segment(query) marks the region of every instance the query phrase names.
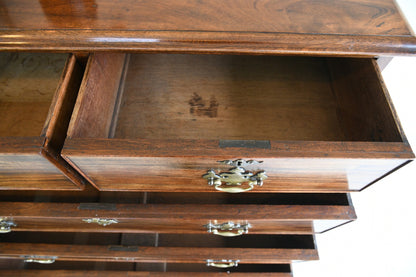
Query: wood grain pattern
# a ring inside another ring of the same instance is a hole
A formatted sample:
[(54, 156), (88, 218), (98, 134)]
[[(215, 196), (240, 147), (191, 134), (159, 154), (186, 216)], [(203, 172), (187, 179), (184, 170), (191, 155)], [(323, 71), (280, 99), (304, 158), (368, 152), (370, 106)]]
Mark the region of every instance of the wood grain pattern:
[[(259, 195), (253, 199), (243, 199), (234, 204), (228, 202), (226, 198), (221, 201), (221, 196), (217, 194), (219, 199), (218, 204), (206, 204), (201, 196), (198, 204), (164, 204), (164, 202), (155, 202), (150, 199), (142, 204), (113, 204), (111, 209), (99, 209), (100, 205), (91, 205), (90, 209), (82, 208), (80, 204), (72, 203), (30, 203), (0, 202), (0, 217), (12, 218), (17, 226), (12, 231), (43, 231), (66, 232), (118, 232), (141, 233), (149, 232), (166, 233), (196, 233), (203, 234), (208, 232), (204, 225), (211, 223), (222, 223), (230, 221), (243, 224), (248, 222), (253, 227), (249, 229), (249, 234), (309, 234), (315, 232), (322, 232), (355, 219), (356, 217), (352, 204), (324, 204), (315, 199), (316, 204), (301, 204), (301, 199), (284, 202), (289, 204), (282, 204), (277, 201), (273, 203), (267, 203), (272, 196), (266, 197)], [(84, 222), (83, 220), (91, 218), (97, 218), (116, 219), (118, 223), (105, 226)], [(319, 227), (322, 223), (326, 223), (324, 227)], [(314, 201), (313, 196), (309, 199)], [(261, 202), (266, 201), (267, 205)]]
[(186, 0), (176, 1), (172, 0), (154, 1), (143, 0), (137, 3), (120, 0), (116, 3), (106, 0), (84, 1), (79, 6), (72, 3), (61, 3), (57, 5), (52, 1), (44, 0), (37, 4), (23, 0), (18, 1), (3, 3), (3, 13), (9, 14), (9, 19), (4, 21), (2, 28), (19, 29), (114, 29), (147, 30), (218, 31), (318, 33), (349, 34), (389, 35), (404, 36), (410, 34), (393, 1), (379, 0), (368, 0), (364, 1), (348, 0), (333, 2), (326, 0), (321, 0), (312, 2), (287, 0), (281, 1), (271, 1), (231, 0), (226, 2), (218, 0), (203, 2), (192, 0)]
[[(63, 157), (100, 190), (176, 191), (213, 191), (201, 177), (208, 169), (227, 170), (216, 161), (242, 158), (264, 161), (261, 167), (256, 167), (251, 170), (265, 170), (269, 177), (261, 190), (267, 192), (310, 191), (337, 191), (360, 190), (385, 175), (405, 164), (414, 157), (390, 103), (386, 90), (379, 85), (382, 81), (374, 62), (370, 59), (358, 60), (367, 65), (367, 70), (359, 77), (354, 75), (354, 62), (347, 59), (336, 60), (315, 58), (283, 57), (266, 57), (146, 54), (142, 55), (132, 55), (126, 79), (118, 118), (114, 119), (114, 109), (104, 116), (107, 120), (89, 120), (89, 109), (80, 110), (72, 117), (73, 122), (82, 122), (80, 126), (72, 123), (70, 135), (63, 150)], [(261, 140), (270, 141), (270, 149), (231, 147), (220, 147), (218, 139)], [(329, 73), (335, 66), (348, 70), (352, 91), (339, 89), (337, 78), (343, 80), (343, 74)], [(91, 64), (110, 63), (119, 56), (102, 54), (94, 56)], [(355, 116), (368, 105), (374, 105), (367, 111), (372, 111), (371, 118)], [(101, 139), (106, 135), (110, 137), (107, 126), (115, 126), (115, 138)], [(120, 92), (111, 88), (105, 97), (116, 99)], [(82, 93), (86, 95), (93, 95), (103, 92), (92, 87)], [(89, 107), (93, 102), (86, 97), (76, 105)], [(377, 94), (379, 101), (369, 101), (363, 94)], [(81, 130), (104, 130), (95, 137)], [(357, 95), (346, 99), (334, 95), (333, 89), (338, 94)], [(93, 76), (92, 81), (99, 88), (102, 79)], [(348, 125), (348, 116), (360, 123)], [(125, 67), (119, 62), (115, 70), (120, 71)], [(352, 100), (360, 102), (355, 105), (351, 104)], [(326, 68), (327, 60), (331, 66)]]
[[(78, 66), (73, 56), (66, 64), (68, 56), (60, 54), (14, 53), (1, 53), (1, 59), (2, 69), (0, 73), (2, 84), (0, 100), (0, 112), (3, 119), (0, 123), (0, 165), (0, 189), (54, 189), (78, 189), (83, 186), (83, 181), (79, 174), (75, 172), (69, 164), (59, 156), (65, 137), (66, 130), (83, 70)], [(74, 181), (73, 184), (68, 178)]]
[[(66, 189), (73, 190), (78, 188), (64, 176), (62, 174), (55, 166), (40, 155), (41, 147), (44, 139), (38, 138), (34, 141), (39, 141), (39, 144), (31, 144), (25, 148), (26, 153), (13, 153), (13, 149), (20, 148), (21, 144), (18, 143), (13, 139), (8, 138), (4, 144), (2, 142), (1, 146), (13, 145), (13, 147), (8, 149), (6, 153), (0, 155), (0, 190), (18, 190), (27, 189), (31, 190), (46, 189), (54, 190), (61, 189)], [(32, 139), (28, 139), (29, 141), (33, 141)]]
[(332, 93), (325, 59), (286, 57), (214, 55), (176, 55), (170, 54), (142, 55), (136, 54), (131, 57), (124, 87), (122, 103), (116, 125), (115, 138), (134, 139), (233, 139), (256, 140), (308, 140), (312, 141), (325, 140), (331, 141), (344, 140), (336, 115), (336, 106)]
[[(0, 50), (9, 51), (23, 51), (84, 52), (88, 51), (93, 52), (152, 52), (188, 53), (242, 54), (259, 55), (269, 54), (276, 55), (305, 55), (359, 57), (377, 57), (381, 55), (414, 55), (416, 51), (416, 38), (410, 37), (370, 36), (311, 34), (305, 34), (279, 33), (275, 34), (263, 33), (189, 32), (162, 31), (158, 32), (140, 31), (116, 31), (86, 30), (82, 32), (74, 30), (44, 30), (40, 31), (32, 30), (18, 30), (14, 31), (1, 31), (0, 36)], [(50, 40), (51, 36), (55, 40)]]
[(367, 143), (341, 142), (337, 143), (281, 142), (272, 142), (272, 149), (224, 148), (218, 148), (218, 141), (187, 141), (121, 140), (74, 139), (67, 140), (63, 153), (64, 157), (74, 166), (78, 167), (100, 190), (165, 191), (199, 191), (203, 192), (215, 191), (202, 176), (211, 168), (217, 172), (225, 171), (231, 168), (216, 162), (222, 160), (233, 160), (238, 158), (259, 160), (264, 162), (260, 165), (245, 168), (252, 171), (265, 170), (269, 177), (261, 188), (256, 188), (251, 192), (259, 192), (328, 191), (339, 192), (351, 190), (359, 190), (386, 174), (407, 163), (413, 156), (406, 144), (384, 143)]
[(106, 53), (105, 55), (101, 54), (93, 54), (87, 64), (85, 76), (81, 85), (77, 101), (75, 105), (70, 123), (68, 129), (68, 137), (107, 137), (111, 127), (111, 122), (115, 109), (121, 78), (126, 56), (123, 54)]
[[(9, 277), (17, 277), (24, 276), (29, 277), (40, 276), (51, 277), (55, 276), (68, 277), (98, 277), (103, 275), (103, 272), (90, 270), (91, 271), (69, 270), (1, 270), (0, 273), (2, 276)], [(180, 276), (191, 277), (195, 276), (198, 277), (217, 277), (215, 276), (221, 277), (230, 276), (231, 274), (226, 272), (220, 272), (216, 273), (212, 272), (143, 272), (139, 272), (111, 271), (105, 271), (105, 276), (116, 277), (182, 277)], [(232, 276), (240, 277), (238, 276), (272, 277), (292, 277), (292, 273), (257, 273), (253, 272), (247, 273), (237, 272), (233, 272), (231, 275)]]
[(40, 136), (47, 117), (51, 102), (59, 82), (67, 57), (66, 55), (58, 54), (7, 53), (0, 53), (0, 115), (2, 119), (0, 122), (0, 136)]
[(328, 62), (332, 78), (332, 85), (338, 104), (338, 115), (344, 131), (348, 133), (347, 137), (353, 140), (398, 141), (407, 141), (407, 140), (398, 122), (398, 118), (395, 113), (394, 109), (375, 61), (363, 59), (333, 60), (329, 59)]
[(5, 258), (20, 258), (31, 255), (44, 256), (58, 256), (57, 261), (103, 261), (126, 262), (163, 262), (186, 263), (205, 263), (207, 259), (220, 259), (239, 259), (241, 264), (247, 263), (262, 264), (288, 263), (294, 260), (316, 260), (318, 257), (316, 249), (307, 249), (261, 248), (232, 248), (180, 247), (139, 247), (137, 252), (129, 251), (111, 251), (108, 246), (58, 244), (6, 243), (2, 243), (0, 250), (0, 257)]
[[(126, 0), (114, 2), (106, 0), (92, 1), (84, 1), (80, 6), (69, 3), (56, 4), (52, 1), (45, 0), (37, 4), (23, 0), (3, 3), (2, 16), (2, 26), (1, 47), (20, 49), (57, 49), (70, 51), (125, 50), (135, 51), (146, 49), (185, 51), (228, 51), (241, 52), (246, 51), (248, 45), (259, 52), (302, 53), (340, 53), (376, 55), (381, 52), (388, 53), (415, 53), (415, 41), (392, 0), (348, 0), (333, 2), (329, 0), (309, 1), (286, 0), (282, 1), (262, 1), (242, 0), (201, 2), (194, 0), (144, 1), (134, 4)], [(219, 35), (210, 38), (217, 43), (207, 47), (208, 42), (200, 43), (203, 36), (211, 36), (215, 32)], [(269, 46), (260, 42), (253, 47), (260, 40), (262, 34), (266, 34), (274, 44)], [(333, 45), (328, 39), (334, 42), (342, 38), (344, 44)], [(305, 33), (315, 38), (315, 42), (304, 38)], [(21, 31), (20, 37), (12, 36)], [(219, 36), (224, 36), (224, 40), (218, 40)], [(411, 49), (404, 47), (404, 43), (409, 45)]]

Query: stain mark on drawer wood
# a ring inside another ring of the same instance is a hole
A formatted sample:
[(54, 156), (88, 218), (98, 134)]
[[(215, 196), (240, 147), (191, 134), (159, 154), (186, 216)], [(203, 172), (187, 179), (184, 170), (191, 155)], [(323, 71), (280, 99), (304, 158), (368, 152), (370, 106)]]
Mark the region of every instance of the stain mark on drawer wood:
[(219, 104), (215, 97), (215, 96), (212, 95), (209, 102), (209, 106), (208, 107), (206, 102), (201, 96), (196, 93), (194, 93), (192, 97), (189, 101), (190, 108), (190, 112), (192, 115), (201, 116), (206, 116), (212, 118), (213, 118), (217, 117), (218, 109)]

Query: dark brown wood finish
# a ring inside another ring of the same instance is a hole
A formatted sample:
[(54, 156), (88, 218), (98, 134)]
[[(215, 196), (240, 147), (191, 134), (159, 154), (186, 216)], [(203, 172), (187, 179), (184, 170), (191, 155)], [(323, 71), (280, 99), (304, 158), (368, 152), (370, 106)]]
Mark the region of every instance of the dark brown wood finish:
[[(124, 92), (112, 88), (96, 91), (93, 86), (100, 87), (102, 78), (86, 77), (87, 89), (82, 90), (81, 95), (109, 93), (107, 104), (120, 103), (120, 109), (114, 109), (104, 116), (111, 119), (98, 124), (96, 120), (91, 120), (89, 111), (94, 109), (82, 109), (87, 97), (78, 99), (76, 111), (73, 116), (67, 139), (62, 155), (100, 190), (177, 191), (213, 191), (202, 176), (210, 169), (226, 171), (230, 166), (219, 165), (216, 161), (242, 159), (263, 161), (263, 163), (246, 169), (255, 171), (265, 170), (269, 177), (258, 191), (267, 192), (318, 191), (349, 191), (360, 190), (413, 159), (414, 155), (403, 133), (375, 63), (372, 59), (324, 59), (320, 58), (194, 55), (138, 54), (131, 57), (125, 79), (116, 74), (114, 80), (121, 80), (120, 87)], [(122, 55), (92, 55), (87, 72), (97, 72), (113, 70), (102, 66), (114, 59), (123, 59)], [(221, 147), (222, 140), (258, 140), (270, 142), (270, 148)], [(342, 82), (353, 83), (347, 89), (343, 89)], [(94, 137), (86, 130), (98, 130)], [(119, 73), (127, 66), (119, 64)], [(109, 131), (109, 125), (114, 126), (114, 133)], [(369, 101), (372, 96), (378, 101)], [(117, 96), (122, 99), (113, 100)]]
[[(202, 234), (208, 231), (205, 225), (231, 222), (243, 224), (250, 224), (248, 234), (304, 234), (319, 233), (354, 220), (356, 216), (354, 210), (346, 195), (333, 195), (333, 201), (327, 202), (325, 198), (319, 201), (320, 195), (303, 196), (289, 195), (284, 199), (285, 195), (256, 195), (256, 197), (242, 197), (235, 199), (222, 198), (220, 194), (199, 196), (185, 194), (181, 196), (166, 194), (161, 197), (151, 195), (142, 201), (148, 204), (85, 203), (58, 203), (0, 202), (0, 217), (14, 222), (13, 231), (80, 232), (116, 232), (139, 233), (151, 232), (160, 233), (197, 233)], [(99, 219), (116, 220), (117, 222), (106, 226), (85, 222), (90, 219)]]
[(262, 264), (289, 263), (293, 260), (317, 260), (318, 257), (316, 249), (283, 249), (277, 248), (273, 249), (255, 248), (212, 248), (196, 247), (192, 248), (188, 247), (140, 247), (135, 251), (113, 251), (111, 247), (107, 246), (78, 245), (64, 244), (59, 245), (54, 244), (7, 243), (1, 243), (0, 256), (7, 258), (17, 258), (24, 259), (25, 256), (56, 256), (58, 261), (86, 261), (141, 262), (161, 262), (184, 263), (206, 263), (207, 259), (221, 260), (224, 259), (239, 259), (241, 264), (247, 263)]
[[(239, 277), (239, 276), (280, 277), (290, 277), (294, 276), (290, 273), (240, 273), (242, 272), (235, 273), (231, 273), (223, 272), (219, 273), (207, 272), (202, 273), (200, 272), (134, 272), (112, 271), (106, 271), (105, 274), (106, 276), (115, 277), (179, 277), (183, 276), (188, 277), (200, 277), (198, 276), (207, 277), (217, 277), (234, 276)], [(14, 277), (26, 276), (27, 277), (39, 276), (50, 277), (56, 276), (67, 277), (98, 277), (103, 276), (103, 272), (99, 271), (93, 271), (53, 270), (2, 270), (0, 273), (2, 276), (9, 277), (9, 276)]]
[(75, 57), (71, 56), (67, 60), (67, 55), (51, 54), (17, 53), (2, 53), (2, 70), (1, 74), (2, 90), (0, 102), (0, 111), (2, 115), (0, 126), (0, 189), (64, 189), (75, 190), (84, 187), (82, 178), (60, 155), (70, 117), (84, 70), (78, 65)]
[(106, 0), (84, 1), (79, 6), (72, 3), (61, 3), (57, 5), (52, 1), (44, 0), (38, 3), (26, 0), (3, 2), (1, 13), (0, 49), (21, 50), (86, 51), (170, 51), (254, 53), (349, 55), (412, 54), (416, 52), (416, 40), (412, 35), (393, 0), (353, 0), (337, 1), (323, 0), (310, 2), (290, 0), (280, 1), (271, 1), (233, 0), (224, 2), (219, 0), (204, 2), (194, 0), (144, 1), (133, 3), (127, 0), (119, 0), (115, 6), (113, 1)]

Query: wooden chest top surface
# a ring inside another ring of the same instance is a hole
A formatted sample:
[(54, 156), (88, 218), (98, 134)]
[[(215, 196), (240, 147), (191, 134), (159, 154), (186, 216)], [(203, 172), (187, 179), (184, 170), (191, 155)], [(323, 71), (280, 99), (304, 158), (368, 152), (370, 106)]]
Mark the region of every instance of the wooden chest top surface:
[(303, 0), (233, 0), (223, 1), (219, 0), (203, 1), (191, 0), (137, 1), (133, 2), (126, 0), (111, 1), (107, 0), (92, 0), (64, 2), (19, 0), (3, 2), (0, 11), (0, 46), (4, 49), (27, 49), (87, 51), (91, 50), (172, 51), (290, 53), (299, 54), (333, 54), (374, 55), (381, 53), (411, 54), (416, 53), (416, 41), (393, 0), (321, 0), (317, 1)]

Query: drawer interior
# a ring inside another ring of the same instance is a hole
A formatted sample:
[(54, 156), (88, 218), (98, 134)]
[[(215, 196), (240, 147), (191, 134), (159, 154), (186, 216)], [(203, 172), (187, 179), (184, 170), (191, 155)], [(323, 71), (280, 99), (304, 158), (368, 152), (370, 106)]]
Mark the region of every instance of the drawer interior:
[[(273, 56), (165, 54), (138, 54), (126, 55), (94, 54), (89, 62), (87, 74), (68, 133), (69, 137), (84, 137), (134, 139), (280, 140), (323, 141), (403, 141), (402, 137), (393, 113), (375, 61), (371, 59)], [(103, 99), (93, 104), (94, 95), (99, 96)]]
[(314, 249), (315, 245), (314, 240), (312, 235), (251, 235), (232, 237), (228, 237), (214, 236), (210, 234), (160, 234), (156, 233), (146, 234), (147, 233), (137, 234), (107, 233), (72, 233), (62, 232), (58, 233), (42, 232), (13, 232), (2, 235), (2, 242), (25, 243), (71, 244), (86, 245), (111, 245), (161, 247), (195, 247), (214, 248), (218, 247), (223, 248), (272, 248), (295, 249)]
[(45, 53), (10, 53), (2, 52), (0, 58), (0, 137), (15, 137), (38, 136), (42, 135), (43, 130), (53, 97), (59, 83), (68, 56), (67, 54)]
[(12, 191), (3, 191), (0, 195), (0, 201), (7, 202), (54, 202), (77, 203), (118, 203), (155, 204), (219, 204), (252, 205), (319, 205), (342, 206), (347, 206), (351, 205), (349, 195), (344, 193), (267, 193), (245, 194), (203, 193), (147, 192), (110, 192), (88, 191), (81, 192), (37, 191), (21, 191), (17, 193)]

